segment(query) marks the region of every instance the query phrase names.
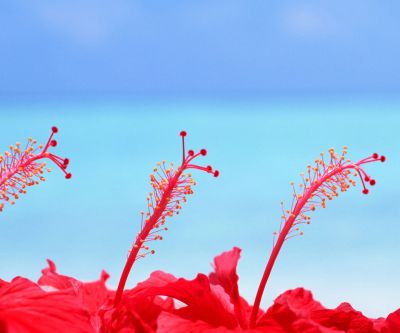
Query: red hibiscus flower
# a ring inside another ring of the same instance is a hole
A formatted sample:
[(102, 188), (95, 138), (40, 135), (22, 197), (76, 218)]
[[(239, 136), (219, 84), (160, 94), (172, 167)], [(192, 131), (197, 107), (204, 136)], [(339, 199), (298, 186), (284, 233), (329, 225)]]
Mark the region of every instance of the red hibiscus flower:
[[(91, 333), (135, 333), (174, 332), (178, 333), (199, 332), (217, 333), (240, 332), (291, 333), (391, 333), (400, 332), (400, 309), (384, 319), (371, 320), (355, 310), (347, 303), (343, 303), (335, 309), (327, 309), (313, 299), (311, 292), (300, 288), (287, 291), (278, 297), (273, 304), (265, 313), (259, 309), (257, 324), (254, 328), (249, 328), (249, 324), (252, 308), (239, 294), (238, 277), (236, 269), (240, 255), (240, 249), (234, 248), (214, 258), (214, 271), (208, 276), (199, 273), (194, 280), (179, 279), (170, 274), (159, 271), (153, 272), (147, 280), (138, 284), (135, 288), (125, 291), (118, 307), (112, 306), (115, 292), (107, 289), (105, 283), (109, 275), (103, 271), (99, 280), (92, 282), (83, 282), (71, 277), (57, 273), (55, 263), (48, 261), (49, 267), (44, 269), (37, 285), (24, 278), (16, 278), (9, 283), (0, 279), (0, 333), (52, 332)], [(183, 305), (176, 308), (173, 300), (180, 301)]]

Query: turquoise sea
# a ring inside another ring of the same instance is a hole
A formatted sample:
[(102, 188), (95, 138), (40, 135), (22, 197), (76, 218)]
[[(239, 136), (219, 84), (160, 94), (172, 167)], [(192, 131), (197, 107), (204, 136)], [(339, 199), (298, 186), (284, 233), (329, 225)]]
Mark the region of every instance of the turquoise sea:
[(208, 273), (214, 256), (237, 245), (243, 250), (239, 268), (241, 292), (251, 303), (271, 248), (272, 232), (279, 226), (280, 202), (291, 199), (290, 181), (300, 181), (299, 174), (323, 152), (334, 146), (338, 151), (346, 144), (349, 148), (349, 157), (358, 160), (376, 152), (386, 155), (388, 162), (365, 167), (378, 182), (366, 197), (359, 186), (329, 203), (327, 209), (315, 212), (311, 225), (303, 228), (304, 236), (290, 240), (285, 244), (271, 277), (263, 303), (264, 307), (285, 290), (300, 286), (313, 290), (316, 299), (329, 307), (334, 307), (344, 300), (371, 317), (385, 316), (400, 306), (399, 274), (400, 234), (399, 176), (400, 164), (400, 103), (392, 100), (356, 101), (321, 100), (316, 101), (234, 102), (90, 102), (1, 104), (0, 109), (0, 151), (6, 151), (9, 145), (31, 136), (44, 143), (52, 125), (58, 126), (56, 154), (70, 158), (71, 181), (66, 181), (55, 167), (45, 183), (32, 189), (13, 207), (7, 205), (0, 217), (0, 278), (8, 280), (18, 275), (37, 279), (48, 257), (55, 261), (61, 273), (85, 280), (96, 280), (103, 268), (111, 274), (110, 286), (115, 288), (131, 243), (139, 228), (141, 210), (146, 209), (146, 194), (150, 191), (149, 174), (158, 161), (165, 160), (179, 163), (181, 158), (179, 130), (188, 131), (187, 146), (196, 150), (204, 147), (209, 150), (203, 165), (211, 164), (221, 172), (219, 179), (193, 171), (197, 184), (195, 191), (180, 215), (169, 220), (169, 230), (162, 242), (153, 243), (156, 254), (136, 263), (129, 281), (130, 286), (144, 279), (154, 270), (160, 269), (186, 278), (193, 278), (197, 272)]

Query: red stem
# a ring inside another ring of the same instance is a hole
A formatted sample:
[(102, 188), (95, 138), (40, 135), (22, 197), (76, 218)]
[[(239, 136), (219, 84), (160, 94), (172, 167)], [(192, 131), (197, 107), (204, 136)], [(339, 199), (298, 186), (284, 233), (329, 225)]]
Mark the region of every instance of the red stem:
[(154, 214), (151, 216), (143, 229), (136, 238), (135, 244), (132, 249), (126, 263), (120, 278), (114, 302), (115, 307), (119, 304), (122, 298), (123, 291), (130, 272), (133, 266), (136, 261), (139, 250), (140, 251), (142, 244), (141, 240), (145, 240), (148, 236), (154, 226), (160, 218), (171, 198), (171, 193), (176, 185), (182, 173), (186, 166), (185, 161), (177, 171), (174, 176), (169, 182), (168, 186), (163, 195), (158, 206), (159, 208), (155, 210)]
[(309, 190), (296, 205), (292, 213), (285, 223), (284, 227), (280, 233), (277, 242), (273, 248), (269, 259), (258, 288), (253, 307), (250, 319), (250, 328), (254, 328), (256, 325), (257, 315), (259, 310), (262, 297), (267, 283), (275, 262), (285, 240), (288, 234), (292, 227), (294, 222), (304, 206), (315, 191), (329, 178), (336, 174), (341, 172), (346, 169), (351, 169), (363, 163), (358, 162), (358, 163), (346, 165), (335, 168), (331, 171), (327, 173), (311, 186)]

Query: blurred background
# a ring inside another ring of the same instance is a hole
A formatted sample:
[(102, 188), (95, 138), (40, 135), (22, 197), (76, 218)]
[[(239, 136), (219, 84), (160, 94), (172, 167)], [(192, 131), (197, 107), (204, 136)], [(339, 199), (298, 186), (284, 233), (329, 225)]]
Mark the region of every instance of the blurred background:
[(243, 248), (239, 269), (241, 294), (251, 303), (271, 248), (272, 232), (279, 226), (280, 200), (289, 201), (291, 197), (290, 181), (298, 181), (300, 172), (323, 151), (349, 145), (349, 156), (356, 160), (377, 152), (387, 155), (388, 163), (367, 166), (378, 183), (366, 197), (358, 186), (313, 215), (312, 225), (303, 229), (305, 235), (286, 243), (276, 265), (264, 298), (263, 306), (269, 306), (274, 298), (287, 289), (302, 286), (312, 290), (316, 298), (326, 306), (333, 307), (346, 300), (369, 317), (385, 316), (400, 306), (399, 273), (400, 233), (398, 196), (399, 144), (400, 38), (399, 3), (370, 1), (177, 1), (159, 2), (137, 1), (22, 1), (0, 4), (0, 150), (5, 151), (9, 145), (31, 136), (45, 142), (53, 124), (59, 127), (57, 154), (70, 157), (73, 178), (68, 182), (57, 169), (49, 175), (47, 182), (34, 188), (13, 207), (7, 205), (0, 217), (0, 277), (7, 280), (19, 275), (37, 279), (47, 257), (56, 261), (60, 272), (84, 280), (96, 280), (104, 267), (111, 275), (110, 287), (116, 286), (130, 246), (139, 228), (141, 210), (146, 208), (146, 194), (150, 190), (149, 174), (156, 162), (164, 159), (178, 163), (181, 156), (179, 130), (188, 130), (188, 147), (209, 149), (203, 164), (212, 164), (222, 172), (220, 178), (194, 173), (198, 186), (181, 214), (168, 222), (170, 230), (163, 241), (153, 244), (157, 254), (137, 263), (128, 282), (130, 287), (147, 276), (158, 268), (185, 278), (193, 278), (197, 272), (209, 273), (213, 257), (235, 246)]

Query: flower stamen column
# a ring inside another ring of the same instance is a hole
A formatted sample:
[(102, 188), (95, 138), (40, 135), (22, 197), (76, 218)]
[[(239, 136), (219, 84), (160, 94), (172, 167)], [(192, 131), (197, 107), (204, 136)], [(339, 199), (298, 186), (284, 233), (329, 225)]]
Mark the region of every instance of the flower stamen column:
[(362, 167), (366, 164), (379, 161), (384, 162), (386, 158), (375, 153), (370, 156), (355, 163), (344, 157), (347, 153), (347, 147), (344, 147), (342, 154), (339, 156), (333, 149), (329, 149), (330, 161), (325, 164), (323, 152), (320, 159), (315, 160), (315, 166), (308, 165), (306, 174), (302, 174), (302, 182), (299, 186), (299, 190), (297, 193), (292, 182), (294, 192), (292, 204), (290, 210), (283, 210), (282, 215), (283, 225), (277, 234), (278, 238), (274, 245), (257, 291), (250, 319), (250, 329), (256, 326), (257, 317), (263, 293), (275, 262), (284, 242), (288, 239), (297, 236), (303, 235), (298, 226), (305, 223), (310, 224), (310, 217), (307, 213), (315, 210), (317, 206), (326, 207), (326, 200), (331, 200), (339, 195), (339, 191), (343, 192), (347, 191), (350, 185), (356, 186), (356, 182), (351, 177), (359, 177), (363, 187), (362, 193), (369, 194), (366, 183), (372, 186), (377, 182), (369, 176)]
[[(49, 147), (57, 147), (57, 142), (53, 137), (58, 131), (57, 127), (53, 126), (51, 134), (46, 144), (37, 146), (37, 141), (30, 137), (24, 149), (19, 142), (10, 146), (10, 151), (5, 152), (4, 155), (0, 155), (0, 200), (15, 204), (15, 200), (19, 199), (21, 194), (26, 194), (27, 187), (39, 184), (39, 181), (46, 181), (43, 175), (44, 171), (50, 172), (52, 170), (46, 167), (46, 163), (40, 160), (49, 160), (58, 166), (65, 175), (65, 179), (70, 179), (72, 175), (66, 171), (69, 162), (69, 158), (62, 158), (49, 152)], [(0, 202), (0, 213), (4, 207), (4, 203)]]
[(193, 194), (192, 186), (196, 184), (191, 175), (183, 173), (190, 169), (195, 169), (210, 173), (217, 177), (219, 174), (218, 170), (214, 170), (211, 166), (204, 167), (192, 163), (197, 157), (206, 155), (207, 151), (203, 148), (197, 153), (190, 149), (186, 155), (185, 148), (185, 142), (186, 132), (181, 130), (180, 135), (182, 138), (182, 164), (174, 171), (172, 163), (167, 167), (165, 161), (158, 163), (150, 176), (150, 180), (153, 190), (147, 197), (147, 212), (142, 212), (142, 220), (141, 229), (137, 236), (134, 244), (131, 250), (121, 276), (116, 293), (114, 302), (114, 306), (117, 306), (121, 300), (124, 288), (129, 274), (135, 262), (149, 254), (153, 254), (156, 252), (150, 249), (147, 242), (162, 239), (160, 232), (168, 230), (165, 226), (166, 218), (179, 213), (182, 202), (186, 202), (187, 195)]

